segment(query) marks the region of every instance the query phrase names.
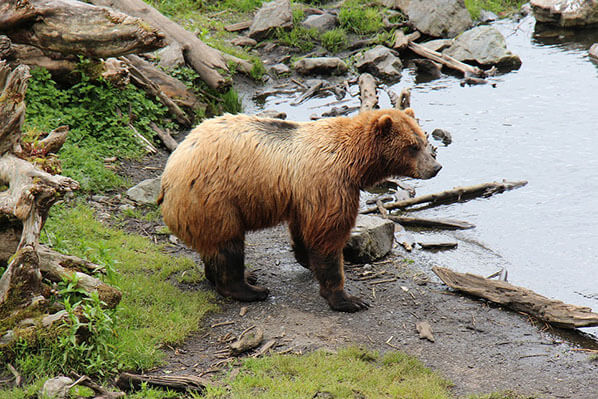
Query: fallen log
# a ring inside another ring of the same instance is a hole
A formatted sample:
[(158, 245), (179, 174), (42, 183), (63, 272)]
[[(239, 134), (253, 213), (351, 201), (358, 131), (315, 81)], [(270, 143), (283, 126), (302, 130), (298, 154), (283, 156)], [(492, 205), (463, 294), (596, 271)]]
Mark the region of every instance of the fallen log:
[(179, 391), (186, 391), (190, 390), (195, 391), (204, 391), (207, 383), (206, 379), (189, 375), (150, 376), (122, 372), (116, 380), (116, 386), (126, 391), (135, 390), (140, 389), (141, 385), (145, 383), (149, 386), (164, 388), (164, 387)]
[[(428, 204), (425, 206), (434, 206), (440, 204), (445, 204), (463, 201), (479, 197), (486, 197), (525, 186), (528, 181), (519, 181), (511, 182), (503, 180), (502, 182), (496, 182), (486, 183), (470, 186), (462, 187), (458, 187), (438, 193), (425, 195), (400, 201), (383, 204), (387, 210), (396, 209), (401, 209), (420, 204)], [(366, 214), (375, 212), (379, 209), (376, 207), (369, 207), (359, 213)]]
[(178, 144), (174, 138), (166, 131), (157, 126), (154, 122), (150, 122), (150, 126), (156, 133), (160, 139), (163, 143), (171, 152), (175, 150), (178, 145)]
[(459, 71), (465, 76), (476, 76), (485, 77), (485, 72), (481, 69), (461, 62), (449, 56), (435, 51), (425, 47), (412, 41), (409, 41), (408, 48), (418, 55), (446, 66), (449, 68)]
[[(163, 34), (150, 26), (142, 20), (104, 7), (100, 7), (75, 0), (26, 0), (25, 4), (33, 8), (35, 17), (32, 21), (28, 14), (23, 15), (21, 19), (13, 19), (10, 28), (0, 25), (0, 29), (15, 43), (32, 45), (41, 49), (55, 51), (65, 54), (83, 55), (95, 58), (104, 58), (151, 51), (163, 47), (165, 43)], [(17, 4), (13, 7), (18, 8), (22, 0), (8, 0), (9, 4)]]
[(388, 215), (386, 218), (402, 225), (407, 226), (433, 228), (454, 230), (461, 229), (470, 229), (476, 226), (466, 221), (464, 221), (449, 219), (438, 219), (414, 217), (398, 216)]
[(90, 0), (94, 4), (110, 7), (142, 19), (151, 25), (161, 29), (166, 35), (166, 42), (171, 43), (176, 42), (182, 47), (185, 60), (211, 88), (217, 89), (230, 85), (230, 80), (224, 77), (220, 71), (229, 71), (227, 61), (235, 61), (243, 71), (251, 70), (252, 66), (249, 62), (227, 55), (207, 45), (192, 32), (188, 31), (156, 10), (142, 0)]
[(63, 55), (60, 53), (47, 50), (45, 51), (31, 45), (12, 43), (12, 51), (6, 59), (15, 66), (21, 64), (27, 65), (31, 67), (39, 67), (47, 69), (55, 80), (59, 80), (63, 81), (72, 78), (70, 75), (77, 65), (78, 59), (75, 55)]
[(536, 293), (526, 288), (515, 286), (504, 281), (491, 280), (475, 274), (455, 272), (449, 269), (440, 267), (432, 267), (433, 272), (446, 284), (450, 287), (468, 294), (486, 299), (490, 301), (510, 308), (517, 311), (523, 312), (561, 328), (593, 327), (598, 325), (598, 313), (593, 313), (590, 308), (567, 304), (557, 300), (551, 299)]
[(358, 83), (360, 89), (360, 93), (361, 105), (360, 112), (368, 111), (376, 108), (378, 104), (377, 85), (375, 78), (371, 74), (367, 73), (364, 73), (359, 76)]
[(3, 1), (0, 5), (0, 27), (4, 30), (8, 30), (25, 22), (33, 21), (39, 14), (28, 0), (10, 0), (8, 1)]

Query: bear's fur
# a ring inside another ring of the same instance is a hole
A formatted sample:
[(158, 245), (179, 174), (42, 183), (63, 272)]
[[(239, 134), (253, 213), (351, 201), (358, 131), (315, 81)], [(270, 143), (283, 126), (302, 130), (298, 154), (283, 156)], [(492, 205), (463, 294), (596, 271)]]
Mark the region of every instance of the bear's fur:
[(320, 292), (334, 310), (355, 311), (368, 307), (366, 302), (345, 293), (342, 252), (358, 213), (360, 190), (390, 176), (396, 175), (427, 179), (433, 177), (442, 168), (434, 159), (424, 133), (417, 123), (411, 110), (388, 109), (364, 112), (356, 116), (331, 118), (310, 122), (295, 122), (244, 115), (227, 115), (205, 121), (193, 130), (171, 155), (164, 170), (159, 198), (165, 223), (185, 243), (200, 253), (205, 264), (206, 277), (214, 283), (219, 294), (243, 301), (264, 300), (268, 294), (268, 290), (249, 283), (244, 271), (244, 232), (273, 226), (281, 222), (288, 222), (296, 258), (303, 265), (311, 269), (320, 283)]

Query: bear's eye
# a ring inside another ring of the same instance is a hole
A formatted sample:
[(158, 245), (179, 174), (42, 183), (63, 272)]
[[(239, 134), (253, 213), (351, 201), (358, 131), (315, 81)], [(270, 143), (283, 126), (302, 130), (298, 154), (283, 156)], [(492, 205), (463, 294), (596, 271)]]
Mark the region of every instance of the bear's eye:
[(415, 153), (419, 152), (420, 149), (418, 145), (416, 144), (414, 144), (409, 146), (409, 151), (415, 154)]

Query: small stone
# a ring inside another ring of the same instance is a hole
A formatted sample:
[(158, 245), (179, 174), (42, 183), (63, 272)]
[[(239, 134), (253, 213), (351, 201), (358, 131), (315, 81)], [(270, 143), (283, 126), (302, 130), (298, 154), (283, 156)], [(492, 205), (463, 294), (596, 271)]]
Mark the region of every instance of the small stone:
[(119, 210), (122, 211), (131, 211), (135, 209), (135, 206), (134, 206), (130, 204), (123, 204), (119, 206)]
[(127, 190), (127, 196), (134, 201), (138, 203), (145, 204), (155, 204), (157, 200), (160, 191), (161, 177), (156, 178), (143, 180), (143, 181)]
[(242, 335), (236, 341), (229, 345), (230, 350), (232, 355), (238, 355), (248, 351), (257, 347), (260, 345), (263, 339), (263, 331), (260, 327), (256, 327), (246, 332)]
[(482, 23), (487, 23), (495, 21), (499, 19), (497, 15), (490, 11), (485, 10), (481, 10), (480, 12), (479, 21)]
[(309, 16), (300, 24), (304, 27), (308, 29), (315, 29), (322, 33), (334, 29), (336, 26), (338, 21), (336, 16), (326, 13), (318, 15), (315, 14)]
[(291, 72), (289, 67), (286, 65), (282, 63), (278, 63), (269, 67), (270, 71), (277, 75), (281, 75), (288, 74)]
[(397, 56), (398, 54), (394, 51), (384, 46), (379, 45), (371, 49), (366, 51), (356, 58), (356, 62), (355, 65), (359, 72), (367, 72), (384, 79), (395, 80), (400, 79), (403, 66), (401, 61)]
[(446, 146), (452, 143), (452, 137), (451, 133), (443, 129), (435, 129), (431, 134), (433, 138), (439, 141), (443, 141), (441, 142)]
[(344, 254), (346, 259), (354, 263), (367, 263), (372, 262), (383, 257), (391, 250), (394, 237), (394, 224), (392, 221), (378, 217), (369, 215), (358, 215), (355, 227), (351, 230), (351, 235), (344, 249)]
[(285, 112), (273, 110), (265, 110), (261, 112), (256, 114), (256, 116), (261, 117), (271, 118), (278, 119), (286, 119), (287, 115)]
[(416, 67), (416, 71), (418, 75), (425, 75), (430, 78), (435, 79), (440, 78), (441, 74), (442, 65), (428, 59), (414, 59), (413, 61)]
[(257, 45), (257, 41), (249, 37), (245, 36), (239, 36), (231, 40), (231, 44), (238, 46), (247, 46), (252, 47), (256, 45)]
[(430, 324), (426, 321), (416, 322), (416, 328), (418, 332), (420, 340), (421, 339), (426, 339), (430, 341), (431, 342), (435, 342), (435, 341)]
[(313, 58), (304, 58), (296, 62), (293, 66), (298, 73), (306, 75), (307, 74), (344, 74), (348, 69), (347, 65), (338, 57), (315, 57)]
[(177, 237), (171, 234), (170, 236), (169, 234), (169, 241), (173, 244), (177, 245), (179, 241)]
[(62, 376), (61, 377), (51, 378), (45, 382), (40, 393), (40, 398), (47, 399), (63, 399), (67, 397), (70, 387), (70, 385), (74, 382), (71, 378)]
[(457, 247), (458, 243), (455, 241), (421, 241), (417, 243), (423, 248), (421, 249), (430, 250), (434, 250), (451, 249)]
[(109, 197), (101, 195), (94, 195), (90, 198), (94, 201), (97, 202), (107, 202), (109, 201)]
[(589, 55), (595, 59), (598, 60), (598, 43), (594, 43), (591, 47), (589, 51)]
[(159, 59), (158, 64), (163, 67), (167, 69), (174, 69), (181, 66), (185, 65), (185, 60), (183, 54), (183, 50), (181, 46), (176, 42), (172, 42), (171, 44), (157, 51), (156, 53)]
[(261, 40), (267, 37), (278, 28), (287, 29), (291, 29), (293, 25), (292, 20), (292, 12), (290, 0), (275, 0), (264, 4), (263, 4), (256, 14), (249, 29), (249, 37), (257, 40)]

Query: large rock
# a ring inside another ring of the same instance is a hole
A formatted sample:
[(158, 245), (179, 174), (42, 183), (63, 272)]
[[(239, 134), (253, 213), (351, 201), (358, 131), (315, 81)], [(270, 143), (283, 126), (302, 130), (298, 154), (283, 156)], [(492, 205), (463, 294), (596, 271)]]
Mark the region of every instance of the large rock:
[(176, 42), (174, 42), (156, 52), (159, 59), (159, 65), (167, 69), (174, 69), (180, 66), (185, 65), (185, 60), (183, 54), (183, 48)]
[(419, 31), (425, 34), (436, 37), (454, 37), (472, 26), (472, 20), (468, 11), (465, 7), (464, 0), (410, 0), (406, 11), (410, 24)]
[(305, 75), (312, 74), (340, 74), (345, 73), (348, 69), (347, 65), (338, 57), (316, 57), (312, 58), (304, 58), (296, 62), (293, 66), (297, 72)]
[(47, 399), (62, 399), (66, 398), (69, 391), (71, 385), (74, 381), (68, 377), (61, 376), (61, 377), (52, 378), (47, 380), (44, 384), (40, 393), (40, 398)]
[(531, 5), (533, 10), (534, 16), (538, 22), (551, 24), (563, 27), (579, 27), (591, 25), (598, 25), (598, 0), (532, 0)]
[(403, 67), (401, 60), (397, 56), (396, 52), (382, 45), (378, 45), (372, 49), (366, 51), (357, 57), (355, 65), (359, 72), (367, 72), (383, 79), (398, 80), (401, 76), (401, 71)]
[(315, 14), (308, 17), (302, 22), (302, 26), (308, 29), (317, 29), (321, 34), (336, 27), (338, 21), (336, 16), (331, 14), (325, 13), (319, 15)]
[(127, 196), (132, 200), (138, 203), (143, 204), (155, 204), (157, 200), (160, 189), (160, 177), (156, 178), (144, 180), (135, 186), (130, 188), (127, 192)]
[(351, 236), (344, 249), (344, 255), (346, 259), (354, 263), (366, 263), (374, 261), (384, 256), (391, 250), (394, 239), (394, 223), (386, 219), (369, 215), (358, 215), (356, 224), (351, 233)]
[(598, 43), (594, 43), (591, 47), (589, 51), (589, 55), (595, 59), (598, 60)]
[(257, 12), (249, 29), (249, 37), (258, 40), (264, 39), (277, 28), (291, 29), (293, 25), (292, 20), (292, 12), (290, 0), (276, 0), (263, 4), (263, 5), (258, 12)]
[(504, 36), (496, 29), (490, 26), (479, 26), (464, 33), (455, 39), (454, 43), (442, 53), (453, 57), (462, 62), (476, 63), (482, 66), (496, 66), (501, 69), (505, 70), (518, 69), (521, 65), (521, 59), (507, 49)]

